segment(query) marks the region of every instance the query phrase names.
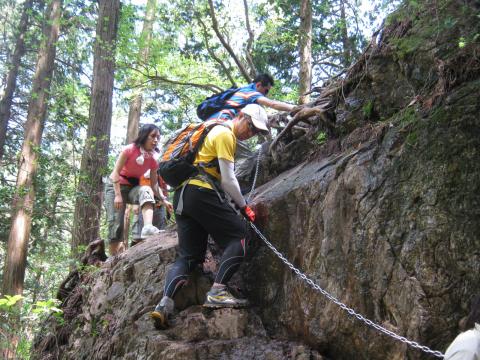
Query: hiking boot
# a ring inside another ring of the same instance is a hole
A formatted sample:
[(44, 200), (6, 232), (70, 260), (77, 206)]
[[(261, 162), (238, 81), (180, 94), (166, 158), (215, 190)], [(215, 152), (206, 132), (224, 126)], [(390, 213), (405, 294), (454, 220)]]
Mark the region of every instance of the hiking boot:
[(235, 297), (229, 292), (227, 288), (213, 288), (213, 286), (207, 294), (206, 300), (203, 306), (211, 308), (240, 308), (248, 306), (248, 300), (244, 299), (239, 299)]
[(160, 234), (162, 231), (160, 230), (156, 227), (152, 225), (145, 225), (142, 229), (141, 234), (141, 238), (143, 239), (147, 237)]
[(158, 305), (156, 306), (154, 311), (150, 313), (150, 317), (151, 317), (154, 323), (154, 327), (158, 330), (163, 330), (169, 328), (169, 318), (173, 312), (174, 308), (174, 303), (172, 299), (164, 296)]

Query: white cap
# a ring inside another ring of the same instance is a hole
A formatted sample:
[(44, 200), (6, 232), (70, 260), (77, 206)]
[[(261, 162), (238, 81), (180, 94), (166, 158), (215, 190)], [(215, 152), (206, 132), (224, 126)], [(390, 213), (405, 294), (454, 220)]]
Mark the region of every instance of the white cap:
[(250, 116), (252, 120), (253, 125), (259, 130), (265, 132), (269, 132), (269, 130), (267, 126), (268, 120), (267, 114), (266, 113), (264, 109), (260, 105), (254, 104), (249, 104), (240, 110), (241, 112)]

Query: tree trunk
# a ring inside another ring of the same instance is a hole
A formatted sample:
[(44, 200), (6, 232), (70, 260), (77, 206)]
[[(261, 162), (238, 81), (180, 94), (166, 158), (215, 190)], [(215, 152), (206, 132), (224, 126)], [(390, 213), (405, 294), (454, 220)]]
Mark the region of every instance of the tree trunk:
[(127, 129), (126, 144), (131, 143), (138, 135), (142, 104), (143, 99), (142, 94), (143, 89), (139, 91), (136, 89), (133, 98), (130, 102), (129, 105), (128, 124)]
[(53, 72), (56, 50), (56, 44), (59, 34), (62, 0), (52, 0), (47, 9), (48, 19), (44, 27), (44, 39), (39, 51), (28, 110), (27, 120), (25, 126), (25, 137), (19, 162), (16, 189), (12, 209), (12, 224), (9, 236), (7, 253), (4, 272), (2, 293), (12, 295), (22, 294), (23, 290), (28, 244), (32, 220), (31, 215), (33, 207), (35, 194), (33, 182), (37, 170), (38, 154), (44, 128), (49, 91)]
[(85, 246), (98, 238), (103, 186), (102, 177), (107, 175), (108, 170), (107, 159), (110, 140), (110, 132), (112, 113), (112, 100), (114, 77), (116, 40), (120, 7), (120, 0), (99, 0), (99, 11), (96, 32), (96, 38), (94, 50), (94, 61), (92, 90), (89, 114), (89, 121), (86, 141), (82, 157), (79, 182), (75, 207), (72, 244), (72, 251), (75, 256), (79, 255), (81, 245)]
[(300, 11), (299, 43), (300, 62), (299, 79), (299, 104), (303, 104), (308, 103), (310, 99), (309, 95), (303, 95), (310, 91), (312, 76), (312, 9), (310, 0), (301, 0)]
[[(2, 295), (19, 295), (23, 294), (28, 245), (32, 221), (32, 214), (35, 197), (34, 180), (38, 166), (38, 155), (44, 128), (50, 86), (54, 68), (56, 51), (56, 44), (59, 35), (62, 0), (52, 0), (47, 9), (47, 20), (44, 26), (43, 33), (44, 37), (39, 51), (28, 109), (27, 120), (25, 126), (25, 136), (19, 162), (16, 189), (12, 206), (12, 223), (9, 235), (6, 259), (4, 268), (2, 290)], [(8, 340), (10, 347), (2, 351), (3, 358), (8, 359), (16, 358), (15, 351), (18, 341), (19, 324), (18, 319), (13, 318), (8, 326), (11, 330)]]
[(11, 107), (17, 79), (18, 72), (20, 65), (21, 59), (25, 53), (25, 37), (28, 27), (28, 12), (32, 7), (33, 0), (26, 0), (24, 4), (21, 17), (18, 28), (14, 52), (9, 61), (9, 70), (6, 79), (6, 84), (4, 92), (0, 101), (0, 164), (3, 157), (9, 118), (11, 113)]
[[(152, 32), (156, 9), (157, 4), (157, 0), (148, 0), (146, 10), (145, 18), (140, 38), (140, 49), (138, 58), (140, 63), (147, 64), (150, 52), (150, 44), (152, 37)], [(127, 132), (126, 144), (131, 143), (137, 137), (138, 133), (142, 104), (142, 98), (143, 86), (135, 89), (134, 95), (130, 103)]]
[[(140, 38), (140, 50), (138, 55), (139, 63), (147, 65), (150, 52), (150, 43), (153, 35), (152, 31), (154, 22), (157, 3), (157, 0), (148, 0), (146, 8), (145, 18)], [(129, 110), (127, 131), (126, 144), (133, 142), (138, 135), (142, 106), (143, 98), (142, 94), (145, 88), (141, 87), (136, 87), (134, 93), (133, 97), (129, 104)], [(127, 205), (124, 217), (124, 223), (123, 240), (125, 248), (128, 248), (129, 231), (130, 227), (131, 211), (131, 206)]]
[(351, 65), (352, 55), (351, 43), (348, 34), (347, 22), (345, 10), (345, 0), (340, 0), (340, 5), (341, 27), (341, 31), (343, 50), (343, 63), (345, 68)]

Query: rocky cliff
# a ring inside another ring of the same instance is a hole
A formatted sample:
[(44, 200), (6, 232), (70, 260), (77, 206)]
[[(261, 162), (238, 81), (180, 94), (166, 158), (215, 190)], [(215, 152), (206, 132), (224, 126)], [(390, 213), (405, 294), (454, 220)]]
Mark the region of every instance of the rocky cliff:
[[(254, 197), (263, 233), (293, 264), (340, 301), (386, 329), (442, 352), (459, 331), (458, 322), (467, 313), (470, 298), (480, 290), (480, 129), (480, 39), (479, 4), (474, 1), (428, 1), (404, 5), (390, 17), (359, 60), (340, 81), (330, 84), (308, 108), (317, 110), (297, 116), (309, 130), (293, 128), (276, 142), (262, 162), (260, 178), (263, 185), (257, 188)], [(368, 327), (301, 280), (257, 236), (251, 235), (248, 260), (242, 266), (232, 284), (254, 304), (249, 309), (207, 311), (199, 307), (210, 284), (210, 273), (215, 270), (215, 249), (176, 300), (177, 312), (172, 329), (156, 332), (147, 315), (161, 297), (165, 270), (175, 257), (175, 233), (171, 231), (132, 248), (120, 257), (99, 266), (87, 266), (64, 283), (60, 296), (64, 302), (64, 322), (46, 322), (44, 332), (37, 337), (33, 357), (40, 359), (425, 359), (433, 357)]]

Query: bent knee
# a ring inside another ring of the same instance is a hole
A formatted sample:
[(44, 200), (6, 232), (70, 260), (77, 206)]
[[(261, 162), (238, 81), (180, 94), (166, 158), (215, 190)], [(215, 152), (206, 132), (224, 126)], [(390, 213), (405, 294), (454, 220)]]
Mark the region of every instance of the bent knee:
[(141, 186), (139, 190), (139, 204), (142, 208), (147, 203), (155, 204), (155, 201), (153, 191), (149, 186)]

